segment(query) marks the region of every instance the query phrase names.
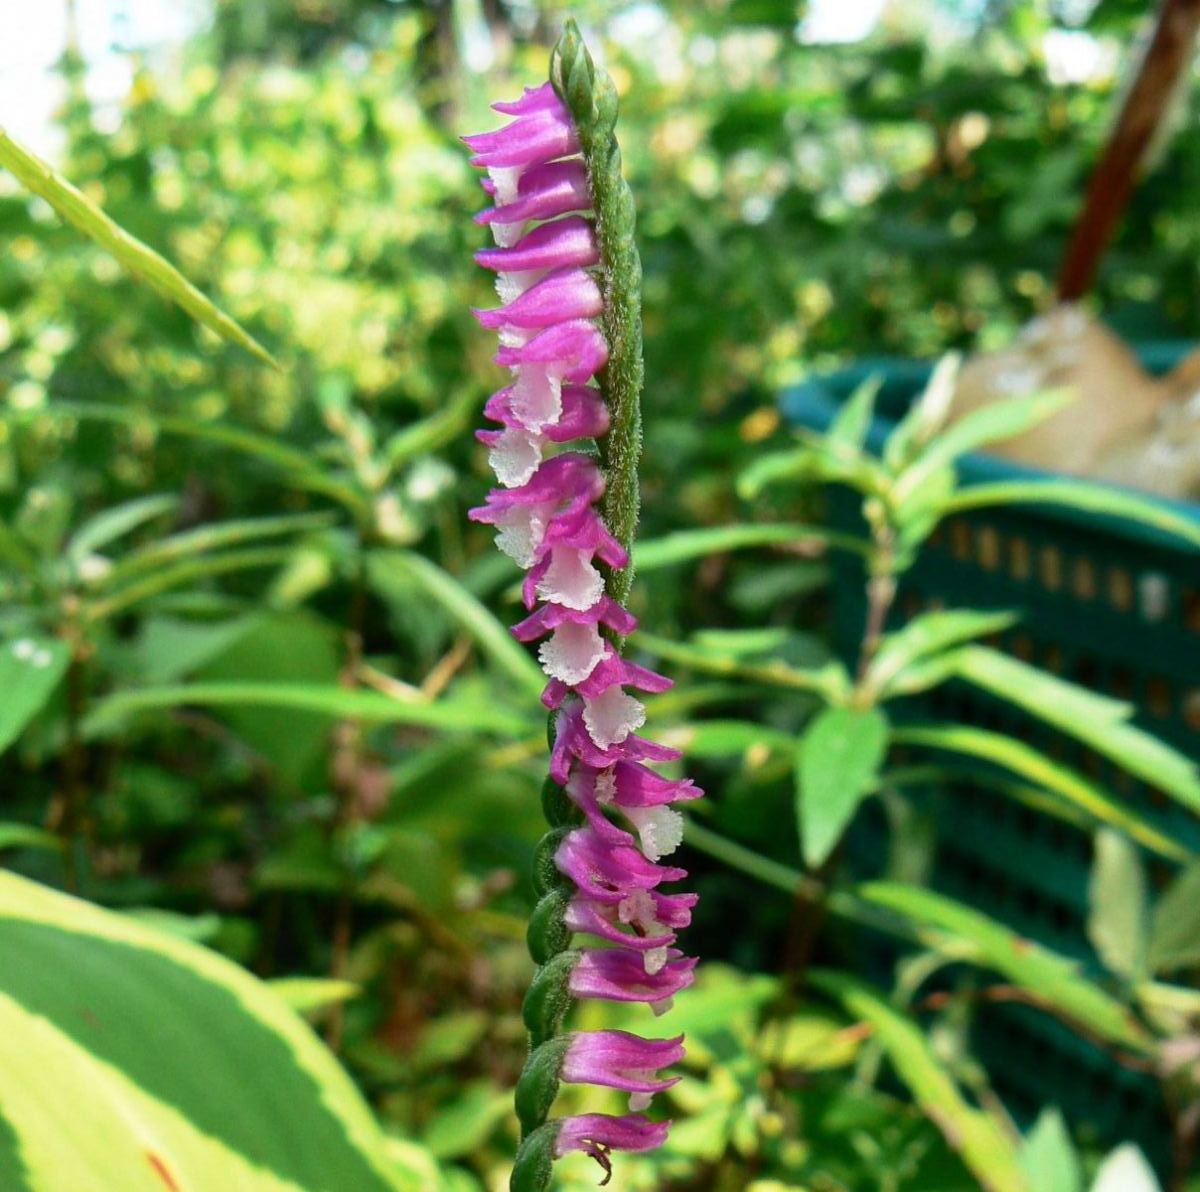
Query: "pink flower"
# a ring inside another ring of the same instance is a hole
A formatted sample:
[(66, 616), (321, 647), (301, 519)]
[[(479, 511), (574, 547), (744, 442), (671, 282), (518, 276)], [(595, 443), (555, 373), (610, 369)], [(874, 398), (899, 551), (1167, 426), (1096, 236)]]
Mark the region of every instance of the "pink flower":
[[(576, 129), (564, 104), (549, 84), (494, 108), (514, 120), (497, 131), (464, 138), (487, 175), (483, 185), (495, 204), (476, 219), (491, 230), (496, 245), (475, 254), (480, 265), (495, 272), (500, 307), (474, 312), (481, 325), (499, 334), (495, 363), (512, 373), (483, 409), (495, 427), (476, 432), (499, 483), (470, 519), (496, 527), (497, 545), (526, 571), (521, 593), (529, 614), (512, 629), (517, 640), (538, 643), (538, 658), (548, 678), (542, 701), (556, 712), (549, 773), (583, 815), (585, 825), (568, 831), (554, 851), (553, 861), (572, 893), (539, 904), (557, 917), (557, 943), (538, 947), (540, 987), (553, 979), (558, 996), (647, 1003), (658, 1013), (692, 981), (695, 962), (675, 949), (676, 933), (689, 923), (696, 895), (665, 893), (659, 887), (686, 877), (686, 870), (658, 863), (682, 841), (683, 819), (672, 805), (702, 794), (689, 780), (665, 778), (647, 765), (678, 760), (678, 751), (636, 735), (646, 711), (631, 691), (653, 694), (668, 690), (671, 680), (622, 656), (618, 642), (635, 631), (638, 621), (606, 591), (606, 578), (629, 567), (628, 545), (613, 536), (601, 510), (606, 480), (592, 455), (571, 445), (605, 437), (612, 421), (601, 384), (611, 355), (601, 324), (606, 294), (592, 192)], [(683, 1058), (682, 1039), (650, 1041), (616, 1030), (554, 1038), (551, 1024), (527, 1065), (535, 1078), (559, 1054), (559, 1079), (625, 1089), (635, 1110), (676, 1082), (658, 1070)], [(608, 1169), (610, 1149), (644, 1150), (662, 1144), (668, 1127), (639, 1116), (581, 1115), (557, 1123), (553, 1152), (584, 1151)], [(518, 1094), (518, 1109), (536, 1123), (543, 1121), (554, 1095)], [(561, 939), (571, 932), (616, 946), (563, 953)]]
[(596, 1114), (586, 1114), (563, 1119), (555, 1143), (555, 1156), (560, 1157), (573, 1151), (579, 1151), (593, 1157), (606, 1172), (604, 1183), (608, 1182), (612, 1171), (609, 1155), (610, 1150), (643, 1151), (657, 1148), (665, 1142), (670, 1122), (653, 1122), (639, 1114), (616, 1116)]
[(645, 1098), (645, 1103), (636, 1107), (644, 1109), (649, 1102), (649, 1094), (666, 1090), (678, 1082), (678, 1078), (662, 1078), (657, 1075), (659, 1070), (679, 1062), (684, 1057), (683, 1036), (661, 1040), (647, 1040), (624, 1031), (602, 1030), (589, 1033), (572, 1034), (560, 1071), (561, 1079), (570, 1083), (587, 1083), (617, 1088)]

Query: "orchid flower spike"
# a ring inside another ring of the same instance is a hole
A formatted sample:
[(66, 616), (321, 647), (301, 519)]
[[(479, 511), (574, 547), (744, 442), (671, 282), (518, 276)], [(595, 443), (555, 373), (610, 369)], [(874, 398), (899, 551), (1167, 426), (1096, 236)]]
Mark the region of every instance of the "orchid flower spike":
[[(572, 1003), (585, 998), (645, 1004), (659, 1014), (691, 983), (696, 962), (676, 949), (677, 932), (689, 923), (696, 896), (659, 889), (686, 876), (686, 870), (660, 862), (681, 843), (683, 819), (671, 804), (703, 794), (689, 780), (666, 777), (646, 764), (674, 761), (679, 753), (636, 734), (647, 714), (639, 696), (667, 690), (671, 680), (623, 657), (622, 644), (638, 623), (625, 607), (631, 579), (630, 550), (637, 520), (641, 380), (640, 268), (633, 237), (634, 211), (614, 135), (616, 96), (611, 80), (595, 67), (572, 21), (553, 52), (550, 81), (494, 109), (512, 120), (497, 130), (465, 138), (493, 203), (476, 221), (490, 229), (496, 245), (476, 253), (478, 264), (493, 272), (500, 305), (474, 314), (500, 340), (495, 363), (508, 371), (507, 383), (488, 402), (483, 413), (497, 426), (478, 432), (499, 485), (469, 517), (495, 527), (498, 546), (527, 572), (522, 591), (529, 615), (512, 630), (519, 641), (535, 643), (547, 680), (542, 702), (552, 711), (550, 777), (542, 800), (552, 827), (539, 849), (535, 877), (541, 898), (530, 922), (529, 943), (538, 968), (523, 1009), (533, 1045), (515, 1095), (524, 1137), (513, 1170), (511, 1192), (549, 1192), (553, 1162), (573, 1151), (592, 1156), (609, 1176), (613, 1150), (648, 1150), (664, 1143), (669, 1124), (642, 1115), (676, 1080), (662, 1071), (684, 1058), (683, 1038), (647, 1039), (622, 1031), (561, 1032)], [(629, 1115), (549, 1117), (562, 1081), (621, 1089), (630, 1095)]]

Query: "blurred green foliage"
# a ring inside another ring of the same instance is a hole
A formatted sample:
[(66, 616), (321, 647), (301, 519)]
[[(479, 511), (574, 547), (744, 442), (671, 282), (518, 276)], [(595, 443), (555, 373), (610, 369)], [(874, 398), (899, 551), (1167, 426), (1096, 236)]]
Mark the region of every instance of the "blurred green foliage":
[[(514, 1143), (508, 1092), (524, 1058), (519, 1003), (531, 970), (522, 942), (544, 746), (528, 670), (496, 621), (512, 619), (516, 573), (463, 517), (488, 484), (469, 427), (497, 375), (469, 309), (494, 301), (472, 259), (482, 198), (456, 136), (489, 123), (486, 102), (539, 79), (564, 6), (500, 0), (217, 0), (212, 24), (169, 73), (141, 64), (117, 120), (90, 107), (69, 58), (63, 171), (121, 225), (163, 253), (283, 361), (277, 372), (201, 330), (22, 192), (0, 182), (0, 499), (4, 637), (45, 651), (61, 683), (3, 760), (6, 858), (13, 868), (217, 949), (263, 978), (331, 976), (354, 987), (283, 986), (334, 1044), (425, 1187), (461, 1192), (499, 1187)], [(818, 673), (830, 655), (821, 627), (826, 571), (820, 534), (689, 540), (688, 531), (802, 520), (812, 498), (734, 483), (765, 450), (789, 443), (773, 401), (778, 387), (837, 360), (997, 342), (1046, 301), (1087, 171), (1104, 134), (1142, 4), (895, 2), (866, 43), (811, 46), (794, 34), (803, 6), (766, 0), (674, 0), (658, 4), (575, 4), (622, 92), (622, 144), (640, 211), (647, 344), (645, 550), (634, 607), (657, 636), (711, 659), (652, 710), (712, 795), (706, 824), (771, 866), (797, 866), (793, 743), (819, 704), (814, 690), (781, 690), (767, 665)], [(883, 1054), (860, 1020), (894, 1027), (886, 1006), (796, 1002), (783, 974), (806, 946), (802, 903), (725, 865), (699, 860), (702, 909), (688, 946), (715, 959), (669, 1026), (690, 1032), (693, 1059), (671, 1102), (682, 1121), (663, 1157), (622, 1163), (614, 1188), (954, 1192), (978, 1185), (944, 1135), (894, 1084), (875, 1080)], [(1200, 124), (1190, 91), (1103, 271), (1098, 301), (1130, 333), (1198, 335)], [(897, 1026), (891, 1036), (921, 1074), (936, 1060), (986, 1100), (986, 1083), (966, 1049), (968, 1023), (951, 1008), (931, 1027), (931, 1049)], [(1091, 32), (1114, 66), (1081, 83), (1050, 77), (1053, 38)], [(1047, 1118), (1035, 1136), (1046, 1163), (1079, 1164)], [(564, 1170), (564, 1188), (592, 1186), (584, 1165)]]

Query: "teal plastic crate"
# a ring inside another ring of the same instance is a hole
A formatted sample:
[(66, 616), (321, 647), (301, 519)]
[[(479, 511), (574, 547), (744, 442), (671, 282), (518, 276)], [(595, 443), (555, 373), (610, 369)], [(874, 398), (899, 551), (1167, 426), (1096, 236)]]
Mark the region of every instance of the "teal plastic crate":
[[(971, 511), (942, 523), (900, 588), (893, 613), (893, 625), (929, 608), (1015, 609), (1021, 621), (994, 644), (1022, 659), (1090, 688), (1137, 704), (1139, 724), (1200, 760), (1200, 561), (1194, 548), (1164, 534), (1126, 521), (1045, 506)], [(971, 782), (969, 767), (962, 778), (921, 796), (935, 804), (938, 842), (934, 887), (990, 913), (1022, 934), (1095, 965), (1084, 927), (1092, 849), (1090, 836)], [(1105, 1054), (1039, 1014), (1016, 1007), (993, 1007), (981, 1016), (975, 1045), (1015, 1113), (1026, 1118), (1046, 1103), (1058, 1103), (1080, 1129), (1108, 1142), (1132, 1137), (1163, 1163), (1168, 1143), (1164, 1113), (1153, 1084), (1115, 1064)], [(952, 684), (909, 706), (915, 717), (946, 719), (1010, 732), (1095, 779), (1173, 836), (1200, 850), (1200, 823), (1180, 807), (1078, 743), (964, 684)], [(781, 394), (781, 409), (792, 423), (822, 430), (859, 383), (874, 375), (883, 379), (868, 442), (876, 450), (928, 380), (931, 364), (879, 357), (810, 381)], [(849, 661), (856, 657), (866, 613), (865, 580), (859, 560), (842, 553), (833, 560), (834, 633), (838, 650)], [(852, 836), (851, 862), (867, 873), (883, 858), (884, 825), (868, 813)], [(1000, 460), (976, 454), (960, 462), (964, 484), (1043, 476)], [(830, 501), (830, 519), (841, 531), (862, 532), (859, 497), (836, 489)], [(1181, 344), (1146, 345), (1139, 354), (1150, 371), (1167, 371), (1188, 349)], [(1200, 505), (1164, 501), (1173, 510), (1200, 524)], [(1170, 870), (1147, 858), (1152, 881), (1166, 882)]]

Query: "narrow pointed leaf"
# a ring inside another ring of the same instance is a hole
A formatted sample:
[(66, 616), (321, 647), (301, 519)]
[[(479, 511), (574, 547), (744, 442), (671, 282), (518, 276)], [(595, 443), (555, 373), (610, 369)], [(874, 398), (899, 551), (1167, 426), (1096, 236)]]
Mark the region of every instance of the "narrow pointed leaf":
[(1096, 694), (997, 651), (981, 646), (967, 646), (957, 654), (958, 675), (1081, 741), (1194, 812), (1200, 813), (1200, 774), (1191, 759), (1130, 722), (1131, 706)]
[(13, 140), (0, 128), (0, 163), (33, 193), (45, 200), (63, 219), (114, 256), (125, 269), (169, 300), (176, 303), (192, 317), (220, 337), (241, 346), (266, 363), (278, 367), (271, 354), (234, 320), (215, 305), (162, 256), (120, 227), (99, 207), (37, 156)]
[[(368, 579), (379, 596), (386, 601), (408, 598), (407, 584), (415, 585), (425, 597), (442, 608), (479, 646), (486, 656), (519, 685), (521, 690), (536, 700), (545, 684), (546, 677), (525, 647), (516, 641), (506, 627), (458, 580), (431, 561), (411, 551), (374, 551), (367, 558)], [(402, 596), (396, 587), (397, 581), (404, 581), (405, 592)]]
[(170, 709), (189, 706), (239, 706), (285, 708), (322, 713), (333, 719), (355, 719), (370, 723), (396, 723), (437, 729), (494, 732), (506, 735), (519, 735), (530, 730), (531, 722), (494, 704), (450, 698), (435, 701), (422, 699), (400, 700), (376, 692), (313, 684), (228, 681), (149, 688), (119, 692), (100, 701), (85, 722), (85, 733), (98, 736), (114, 731), (131, 715), (142, 711)]
[(859, 897), (924, 925), (945, 931), (972, 950), (968, 952), (956, 949), (955, 956), (993, 969), (1029, 992), (1048, 1009), (1100, 1037), (1143, 1054), (1152, 1050), (1153, 1041), (1127, 1007), (1084, 976), (1077, 964), (1017, 934), (991, 917), (932, 891), (888, 882), (866, 882), (853, 889)]
[(1051, 759), (1025, 743), (1001, 733), (965, 725), (943, 724), (939, 725), (906, 725), (894, 731), (894, 742), (946, 751), (1000, 766), (1076, 806), (1094, 822), (1117, 828), (1156, 853), (1173, 860), (1187, 860), (1191, 855), (1187, 849), (1136, 812), (1110, 797), (1105, 790), (1075, 771)]
[(887, 1003), (872, 987), (843, 974), (816, 970), (809, 975), (810, 984), (841, 1003), (847, 1013), (869, 1024), (873, 1036), (920, 1107), (938, 1127), (987, 1192), (1035, 1192), (1022, 1172), (1015, 1143), (996, 1119), (970, 1103), (934, 1053), (920, 1025)]

